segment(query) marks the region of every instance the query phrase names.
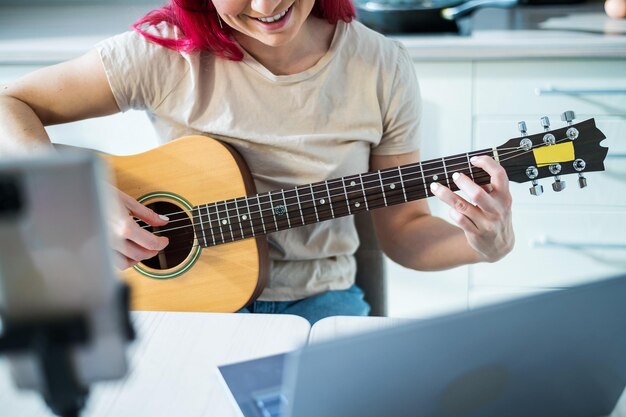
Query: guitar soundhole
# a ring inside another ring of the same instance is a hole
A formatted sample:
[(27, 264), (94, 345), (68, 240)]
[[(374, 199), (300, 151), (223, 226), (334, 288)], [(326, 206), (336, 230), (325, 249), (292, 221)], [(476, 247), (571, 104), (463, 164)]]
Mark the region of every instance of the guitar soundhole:
[(183, 263), (194, 248), (194, 234), (192, 222), (188, 214), (178, 206), (168, 202), (161, 201), (152, 203), (146, 205), (159, 214), (166, 215), (170, 220), (165, 226), (157, 227), (150, 226), (140, 220), (138, 224), (143, 227), (159, 236), (166, 236), (169, 240), (168, 246), (155, 257), (142, 261), (143, 264), (151, 268), (160, 270), (173, 268)]

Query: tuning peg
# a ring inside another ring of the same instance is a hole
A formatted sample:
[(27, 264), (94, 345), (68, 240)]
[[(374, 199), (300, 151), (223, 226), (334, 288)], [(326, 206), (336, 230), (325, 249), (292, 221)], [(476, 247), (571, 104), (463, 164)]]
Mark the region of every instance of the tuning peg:
[(518, 123), (518, 129), (520, 132), (522, 137), (527, 135), (527, 128), (526, 123), (525, 121), (521, 121), (519, 122)]
[[(551, 133), (546, 133), (543, 138), (543, 140), (544, 144), (549, 146), (555, 144), (556, 140), (555, 136)], [(544, 115), (540, 120), (545, 132), (548, 132), (550, 128), (550, 122), (548, 117)]]
[(566, 182), (561, 180), (560, 179), (558, 175), (556, 177), (555, 175), (555, 180), (552, 184), (552, 187), (555, 192), (559, 192), (565, 189), (566, 187)]
[(586, 167), (586, 162), (582, 159), (576, 159), (573, 164), (574, 169), (577, 171), (579, 176), (578, 181), (579, 186), (581, 189), (586, 187), (587, 185), (587, 181), (582, 172)]
[(552, 185), (553, 190), (557, 192), (559, 192), (565, 189), (566, 185), (565, 181), (560, 180), (560, 176), (558, 175), (562, 172), (562, 167), (560, 163), (554, 163), (549, 166), (550, 173), (551, 172), (555, 177), (555, 181)]
[(543, 186), (540, 185), (537, 181), (538, 180), (532, 180), (532, 187), (529, 188), (530, 192), (530, 194), (535, 196), (539, 196), (543, 194)]
[(575, 118), (575, 112), (570, 110), (568, 111), (566, 111), (561, 114), (561, 119), (562, 121), (566, 121), (570, 126)]

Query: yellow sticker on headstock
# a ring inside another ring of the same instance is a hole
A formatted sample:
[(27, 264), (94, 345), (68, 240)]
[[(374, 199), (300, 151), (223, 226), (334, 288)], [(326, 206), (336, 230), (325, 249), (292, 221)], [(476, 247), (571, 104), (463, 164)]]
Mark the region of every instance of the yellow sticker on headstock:
[(564, 143), (548, 146), (544, 146), (534, 149), (533, 153), (536, 161), (537, 167), (547, 166), (554, 163), (561, 163), (575, 160), (575, 154), (572, 140)]

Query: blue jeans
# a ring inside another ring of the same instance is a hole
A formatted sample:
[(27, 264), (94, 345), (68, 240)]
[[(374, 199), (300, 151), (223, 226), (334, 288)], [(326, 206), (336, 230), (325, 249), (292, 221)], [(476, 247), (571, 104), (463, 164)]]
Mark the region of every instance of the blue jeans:
[(346, 290), (331, 291), (300, 300), (292, 301), (256, 301), (252, 304), (238, 311), (238, 313), (262, 313), (291, 314), (303, 317), (309, 321), (312, 325), (319, 320), (326, 317), (339, 315), (358, 316), (367, 316), (370, 310), (370, 306), (364, 299), (364, 293), (358, 286), (354, 285)]

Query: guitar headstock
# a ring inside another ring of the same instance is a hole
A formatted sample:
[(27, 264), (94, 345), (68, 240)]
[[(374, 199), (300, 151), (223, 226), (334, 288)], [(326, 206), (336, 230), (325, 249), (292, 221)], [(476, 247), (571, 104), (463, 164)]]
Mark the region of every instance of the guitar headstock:
[(555, 177), (552, 186), (554, 191), (562, 191), (565, 187), (565, 181), (561, 180), (561, 175), (578, 174), (578, 186), (582, 188), (588, 186), (584, 173), (604, 170), (604, 160), (608, 152), (608, 148), (600, 146), (600, 142), (607, 137), (597, 128), (593, 119), (574, 124), (573, 121), (575, 116), (573, 111), (566, 111), (561, 116), (562, 120), (567, 122), (567, 126), (558, 129), (550, 130), (550, 125), (547, 117), (543, 117), (541, 121), (544, 128), (544, 132), (527, 136), (525, 122), (520, 122), (518, 126), (522, 136), (510, 140), (496, 148), (500, 164), (505, 168), (510, 180), (519, 183), (532, 181), (531, 194), (538, 195), (543, 194), (543, 188), (537, 181), (542, 178)]

